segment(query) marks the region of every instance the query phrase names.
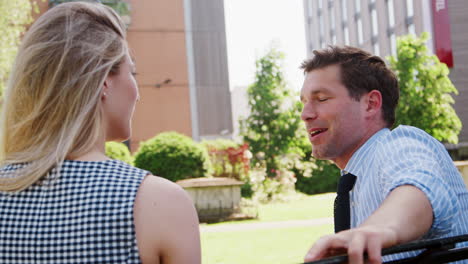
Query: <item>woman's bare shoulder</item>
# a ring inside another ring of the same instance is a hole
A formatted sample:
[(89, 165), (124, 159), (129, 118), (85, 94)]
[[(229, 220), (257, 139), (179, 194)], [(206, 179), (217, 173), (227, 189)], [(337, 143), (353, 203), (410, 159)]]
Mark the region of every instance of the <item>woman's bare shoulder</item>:
[[(139, 250), (142, 260), (147, 259), (151, 262), (157, 259), (164, 259), (163, 263), (200, 263), (192, 261), (200, 258), (200, 248), (198, 218), (192, 201), (187, 193), (177, 184), (163, 178), (151, 175), (145, 177), (139, 188), (134, 206), (135, 226)], [(191, 262), (186, 262), (189, 258)]]
[(192, 200), (186, 192), (179, 185), (164, 178), (152, 175), (147, 175), (138, 189), (137, 196), (135, 202), (135, 211), (142, 210), (146, 217), (144, 218), (149, 218), (163, 220), (167, 220), (172, 217), (194, 213), (194, 208)]

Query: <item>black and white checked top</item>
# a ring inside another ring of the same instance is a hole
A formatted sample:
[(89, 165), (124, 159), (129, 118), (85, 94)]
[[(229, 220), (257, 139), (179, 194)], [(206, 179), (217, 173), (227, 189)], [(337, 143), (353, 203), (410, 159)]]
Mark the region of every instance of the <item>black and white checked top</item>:
[[(35, 184), (25, 190), (18, 193), (0, 193), (0, 263), (50, 264), (87, 263), (141, 263), (138, 251), (133, 220), (133, 206), (137, 190), (144, 177), (148, 172), (131, 166), (123, 162), (114, 160), (102, 161), (74, 161), (66, 160), (62, 166), (59, 178), (54, 168), (40, 184)], [(20, 165), (10, 165), (1, 169), (6, 170), (17, 169)]]

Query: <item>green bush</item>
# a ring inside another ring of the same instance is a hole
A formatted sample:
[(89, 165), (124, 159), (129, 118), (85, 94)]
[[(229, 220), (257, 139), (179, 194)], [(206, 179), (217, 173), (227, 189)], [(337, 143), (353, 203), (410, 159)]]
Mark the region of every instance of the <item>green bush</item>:
[(296, 175), (296, 182), (295, 186), (298, 191), (308, 194), (316, 194), (328, 192), (336, 192), (337, 188), (338, 181), (340, 176), (340, 171), (338, 167), (331, 162), (327, 160), (319, 160), (313, 158), (312, 157), (310, 161), (313, 166), (312, 170), (310, 175)]
[(254, 190), (253, 189), (254, 187), (250, 181), (246, 181), (241, 187), (241, 197), (246, 198), (252, 198), (254, 194)]
[(118, 142), (106, 142), (105, 147), (106, 156), (107, 156), (112, 159), (120, 160), (127, 163), (131, 165), (133, 164), (131, 154), (128, 148), (125, 144)]
[(223, 149), (232, 148), (236, 148), (240, 146), (240, 144), (235, 142), (235, 141), (228, 139), (224, 139), (220, 138), (218, 139), (208, 140), (204, 140), (200, 143), (207, 148), (213, 147), (217, 149)]
[(296, 143), (299, 150), (300, 159), (296, 159), (292, 170), (296, 177), (295, 189), (299, 191), (308, 194), (316, 194), (328, 192), (336, 192), (336, 190), (340, 174), (339, 168), (331, 162), (326, 160), (317, 160), (312, 155), (312, 147), (305, 133)]
[(294, 175), (291, 171), (286, 169), (276, 170), (274, 178), (266, 174), (266, 167), (258, 167), (251, 170), (250, 175), (251, 198), (256, 201), (260, 202), (265, 203), (273, 201), (280, 201), (289, 195), (294, 192), (294, 188), (295, 180)]
[(176, 132), (164, 132), (144, 142), (142, 142), (139, 149), (135, 155), (134, 163), (136, 167), (147, 170), (154, 174), (165, 178), (175, 182), (176, 181), (189, 178), (203, 177), (209, 175), (213, 169), (207, 152), (205, 148), (188, 137)]

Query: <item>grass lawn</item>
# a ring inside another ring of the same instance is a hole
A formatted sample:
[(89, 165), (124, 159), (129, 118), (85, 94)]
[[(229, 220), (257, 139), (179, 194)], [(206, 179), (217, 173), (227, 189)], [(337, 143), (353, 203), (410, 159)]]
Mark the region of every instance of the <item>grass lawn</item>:
[(333, 217), (333, 205), (336, 194), (334, 193), (326, 193), (328, 194), (312, 195), (314, 196), (301, 195), (297, 198), (293, 198), (291, 201), (283, 203), (272, 203), (259, 206), (259, 221), (276, 221), (299, 220), (303, 220), (328, 217)]
[(333, 205), (336, 194), (334, 193), (325, 193), (327, 194), (311, 195), (297, 194), (290, 197), (287, 202), (275, 202), (267, 204), (260, 204), (258, 207), (258, 219), (239, 221), (234, 221), (200, 225), (217, 225), (240, 224), (277, 221), (300, 220), (305, 220), (319, 218), (333, 217)]
[(263, 229), (247, 231), (204, 233), (201, 234), (202, 249), (202, 259), (204, 264), (244, 264), (301, 263), (307, 251), (314, 241), (321, 236), (333, 232), (333, 225), (321, 225), (323, 226), (305, 227), (297, 227), (273, 229)]
[[(203, 264), (228, 264), (241, 263), (246, 264), (297, 263), (301, 262), (307, 250), (317, 238), (325, 234), (333, 233), (333, 224), (326, 225), (301, 227), (290, 227), (250, 230), (201, 233)], [(288, 202), (260, 205), (258, 209), (259, 219), (255, 220), (227, 222), (226, 223), (210, 224), (215, 226), (226, 225), (241, 225), (245, 223), (252, 223), (295, 220), (302, 220), (329, 217), (333, 217), (333, 201), (336, 194), (324, 194), (315, 196), (297, 195), (293, 196)]]

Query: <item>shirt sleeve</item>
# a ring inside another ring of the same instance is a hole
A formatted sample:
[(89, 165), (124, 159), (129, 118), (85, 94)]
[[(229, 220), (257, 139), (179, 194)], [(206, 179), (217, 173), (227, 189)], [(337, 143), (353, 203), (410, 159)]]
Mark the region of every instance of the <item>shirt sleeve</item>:
[(417, 138), (405, 138), (398, 139), (389, 144), (388, 159), (382, 167), (381, 182), (382, 191), (386, 198), (391, 191), (400, 186), (407, 185), (411, 185), (419, 189), (424, 192), (432, 207), (434, 220), (432, 225), (426, 237), (440, 236), (450, 233), (453, 227), (454, 222), (454, 218), (459, 209), (457, 197), (455, 193), (450, 187), (447, 181), (447, 174), (450, 171), (449, 166), (453, 166), (450, 157), (447, 161), (447, 155), (441, 149), (431, 145), (431, 143)]

